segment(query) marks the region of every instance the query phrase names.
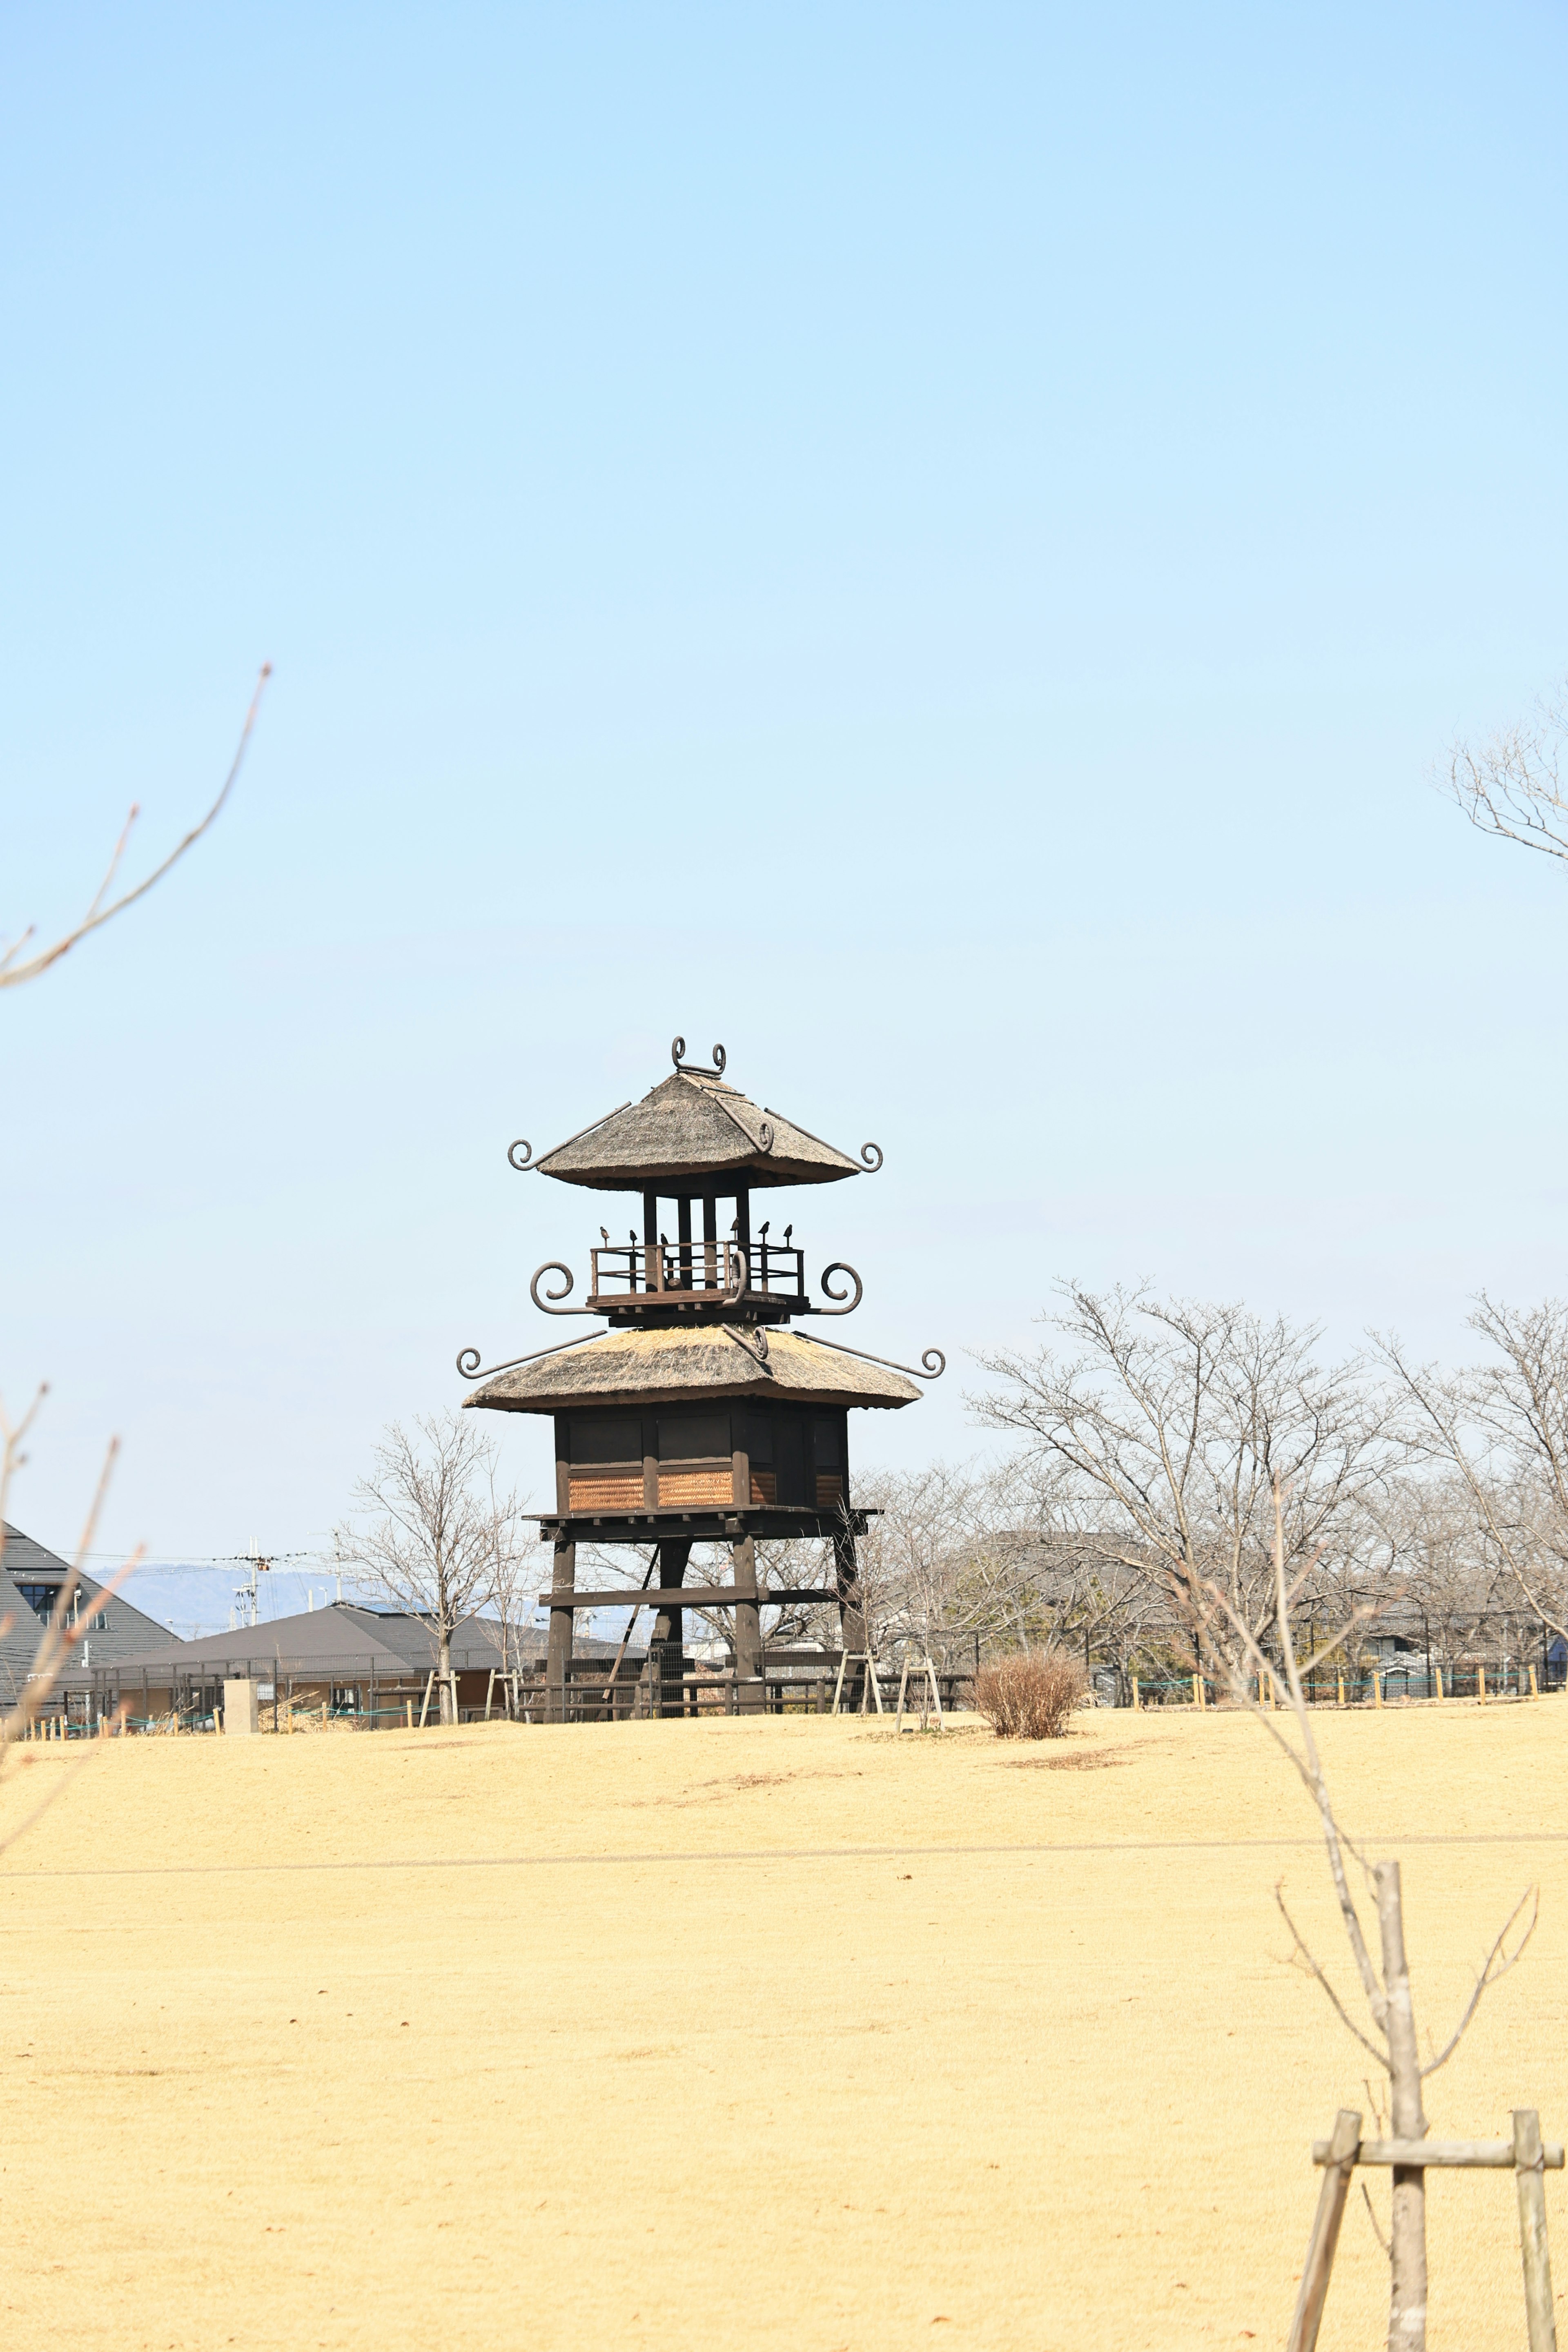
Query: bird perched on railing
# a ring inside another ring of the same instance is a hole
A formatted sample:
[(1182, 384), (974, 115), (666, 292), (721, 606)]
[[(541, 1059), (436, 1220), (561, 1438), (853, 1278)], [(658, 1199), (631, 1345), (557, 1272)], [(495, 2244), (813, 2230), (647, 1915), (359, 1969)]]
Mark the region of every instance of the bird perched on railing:
[(609, 1239), (607, 1229), (601, 1225), (600, 1230), (602, 1241), (607, 1247)]
[(784, 1244), (787, 1247), (791, 1243), (793, 1233), (793, 1223), (784, 1227)]
[(770, 1228), (770, 1220), (764, 1220), (760, 1228), (760, 1239), (765, 1244)]

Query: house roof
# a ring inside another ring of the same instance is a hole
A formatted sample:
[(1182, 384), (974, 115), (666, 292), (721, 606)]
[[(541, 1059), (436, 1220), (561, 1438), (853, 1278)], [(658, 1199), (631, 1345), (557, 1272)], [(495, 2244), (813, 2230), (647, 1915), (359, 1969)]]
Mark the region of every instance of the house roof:
[[(0, 1621), (12, 1621), (0, 1641), (0, 1705), (13, 1705), (34, 1665), (46, 1623), (18, 1588), (22, 1585), (43, 1586), (52, 1594), (69, 1575), (69, 1563), (14, 1527), (5, 1523), (0, 1569)], [(103, 1604), (100, 1622), (93, 1624), (71, 1655), (70, 1667), (79, 1668), (84, 1648), (94, 1664), (109, 1664), (130, 1654), (173, 1639), (164, 1626), (116, 1594)], [(79, 1620), (99, 1614), (90, 1607), (105, 1587), (85, 1573), (77, 1581), (80, 1601)]]
[[(111, 1663), (136, 1674), (159, 1667), (202, 1668), (237, 1678), (258, 1672), (369, 1674), (388, 1678), (427, 1673), (435, 1663), (435, 1639), (427, 1621), (413, 1614), (380, 1611), (352, 1602), (339, 1602), (258, 1624), (179, 1643), (168, 1641)], [(454, 1668), (466, 1672), (500, 1665), (500, 1622), (475, 1614), (458, 1622), (451, 1643)], [(544, 1637), (514, 1630), (513, 1643), (521, 1652), (538, 1646)]]
[(825, 1405), (897, 1408), (920, 1399), (919, 1385), (892, 1368), (868, 1361), (793, 1329), (748, 1330), (741, 1337), (729, 1325), (708, 1326), (615, 1329), (554, 1355), (496, 1373), (466, 1400), (466, 1407), (550, 1413), (568, 1405), (640, 1403), (653, 1398), (685, 1401), (743, 1395)]
[(837, 1181), (864, 1172), (863, 1164), (770, 1109), (759, 1107), (715, 1074), (679, 1068), (638, 1102), (624, 1106), (534, 1162), (542, 1172), (571, 1183), (605, 1191), (730, 1191), (738, 1183), (755, 1189)]

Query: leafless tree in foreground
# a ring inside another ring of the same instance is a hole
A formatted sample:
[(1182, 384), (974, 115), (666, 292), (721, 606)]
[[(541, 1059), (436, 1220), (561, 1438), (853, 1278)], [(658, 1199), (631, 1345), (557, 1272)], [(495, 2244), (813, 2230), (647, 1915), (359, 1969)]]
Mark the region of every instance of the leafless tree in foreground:
[(1462, 740), (1452, 748), (1443, 786), (1479, 831), (1568, 861), (1568, 799), (1563, 768), (1564, 748), (1568, 743), (1568, 680), (1540, 700), (1533, 719), (1502, 730), (1478, 749)]
[[(141, 1546), (96, 1598), (91, 1613), (79, 1623), (71, 1623), (71, 1606), (87, 1556), (90, 1550), (118, 1449), (117, 1440), (111, 1441), (76, 1556), (58, 1593), (28, 1677), (13, 1707), (0, 1718), (0, 1774), (5, 1769), (13, 1747), (26, 1737), (104, 1602), (119, 1591), (142, 1560)], [(23, 1445), (45, 1392), (41, 1388), (21, 1420), (14, 1424), (0, 1406), (0, 1556), (3, 1552), (9, 1489), (14, 1472), (26, 1462)], [(58, 1795), (63, 1783), (57, 1781), (40, 1803), (0, 1836), (0, 1854), (4, 1853)], [(9, 1630), (10, 1619), (0, 1621), (0, 1636)], [(75, 1769), (89, 1760), (84, 1754)]]
[(355, 1488), (355, 1501), (365, 1518), (337, 1529), (334, 1540), (341, 1558), (361, 1568), (367, 1582), (395, 1605), (424, 1619), (430, 1632), (439, 1685), (442, 1722), (456, 1720), (456, 1698), (449, 1645), (457, 1625), (495, 1594), (497, 1580), (520, 1549), (519, 1506), (515, 1495), (498, 1493), (496, 1444), (468, 1415), (448, 1412), (416, 1420), (412, 1432), (395, 1423), (377, 1447), (373, 1473)]
[(132, 804), (100, 887), (83, 917), (50, 944), (23, 961), (18, 960), (36, 934), (32, 925), (7, 947), (0, 947), (0, 988), (17, 985), (37, 977), (93, 930), (103, 926), (153, 888), (214, 823), (223, 808), (239, 774), (271, 667), (269, 663), (262, 666), (230, 768), (219, 793), (204, 816), (150, 874), (116, 898), (110, 897), (127, 845), (141, 810)]
[[(271, 665), (262, 667), (228, 773), (209, 811), (151, 874), (116, 898), (110, 898), (138, 810), (133, 804), (100, 887), (81, 920), (46, 948), (20, 961), (35, 932), (31, 926), (8, 947), (0, 947), (0, 988), (20, 985), (39, 976), (85, 937), (148, 893), (172, 868), (216, 818), (237, 779)], [(88, 1633), (100, 1603), (120, 1590), (144, 1555), (142, 1546), (103, 1590), (91, 1615), (79, 1624), (68, 1622), (84, 1561), (90, 1549), (120, 1441), (111, 1442), (78, 1552), (60, 1590), (26, 1685), (16, 1706), (0, 1718), (0, 1772), (4, 1771), (13, 1746), (25, 1736), (50, 1697), (79, 1642)], [(26, 1458), (22, 1448), (47, 1388), (40, 1385), (26, 1411), (14, 1423), (0, 1402), (0, 1562), (4, 1558), (7, 1496), (12, 1477)], [(40, 1804), (0, 1842), (0, 1853), (45, 1808)]]
[[(1421, 2139), (1427, 2133), (1421, 2086), (1456, 2051), (1488, 1990), (1516, 1964), (1536, 1927), (1539, 1890), (1528, 1888), (1493, 1943), (1458, 2023), (1440, 2049), (1428, 2039), (1426, 2062), (1422, 2062), (1403, 1925), (1400, 1864), (1395, 1860), (1369, 1861), (1337, 1818), (1305, 1698), (1302, 1677), (1340, 1649), (1345, 1635), (1335, 1635), (1305, 1662), (1297, 1661), (1290, 1611), (1309, 1570), (1288, 1573), (1287, 1505), (1278, 1482), (1273, 1488), (1272, 1607), (1282, 1674), (1283, 1715), (1264, 1707), (1255, 1695), (1270, 1667), (1250, 1617), (1217, 1580), (1195, 1577), (1187, 1590), (1186, 1607), (1205, 1656), (1225, 1680), (1234, 1702), (1253, 1713), (1297, 1772), (1316, 1808), (1337, 1900), (1372, 2029), (1365, 2032), (1291, 1919), (1280, 1885), (1275, 1895), (1293, 1939), (1291, 1958), (1318, 1982), (1343, 2025), (1389, 2078), (1392, 2133), (1397, 2139)], [(1388, 2252), (1390, 2264), (1389, 2352), (1425, 2352), (1426, 2305), (1425, 2173), (1420, 2168), (1394, 2168)], [(1360, 1873), (1376, 1912), (1379, 1957), (1374, 1960), (1351, 1885), (1351, 1865)]]
[(1397, 1381), (1411, 1414), (1413, 1436), (1424, 1452), (1460, 1480), (1473, 1508), (1475, 1528), (1489, 1559), (1494, 1581), (1517, 1593), (1541, 1626), (1568, 1641), (1568, 1305), (1552, 1299), (1524, 1310), (1494, 1302), (1483, 1291), (1468, 1325), (1497, 1350), (1492, 1359), (1457, 1376), (1411, 1363), (1396, 1339), (1380, 1342), (1382, 1356)]

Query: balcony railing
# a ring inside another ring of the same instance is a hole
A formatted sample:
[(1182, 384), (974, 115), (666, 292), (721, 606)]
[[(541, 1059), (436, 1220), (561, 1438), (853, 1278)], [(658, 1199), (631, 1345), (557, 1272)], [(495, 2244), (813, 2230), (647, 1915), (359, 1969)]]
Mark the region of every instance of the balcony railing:
[(805, 1298), (805, 1254), (802, 1249), (757, 1240), (745, 1246), (732, 1240), (612, 1244), (593, 1249), (590, 1296), (598, 1300), (668, 1297), (712, 1300), (763, 1296), (793, 1301)]

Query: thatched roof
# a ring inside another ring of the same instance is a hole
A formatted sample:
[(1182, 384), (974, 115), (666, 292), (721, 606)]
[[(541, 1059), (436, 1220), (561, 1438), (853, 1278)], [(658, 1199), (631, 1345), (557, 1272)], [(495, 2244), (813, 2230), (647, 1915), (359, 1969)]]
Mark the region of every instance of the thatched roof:
[(831, 1181), (863, 1172), (862, 1164), (764, 1107), (760, 1108), (717, 1076), (679, 1069), (638, 1102), (623, 1108), (536, 1160), (541, 1171), (566, 1181), (602, 1191), (673, 1191), (731, 1190), (727, 1179), (756, 1188)]
[[(893, 1370), (855, 1358), (794, 1330), (744, 1331), (741, 1337), (723, 1324), (650, 1329), (616, 1329), (558, 1354), (493, 1375), (465, 1402), (470, 1407), (546, 1413), (574, 1405), (614, 1405), (746, 1395), (785, 1402), (858, 1407), (898, 1408), (920, 1398), (918, 1385)], [(757, 1360), (765, 1337), (766, 1364)]]

